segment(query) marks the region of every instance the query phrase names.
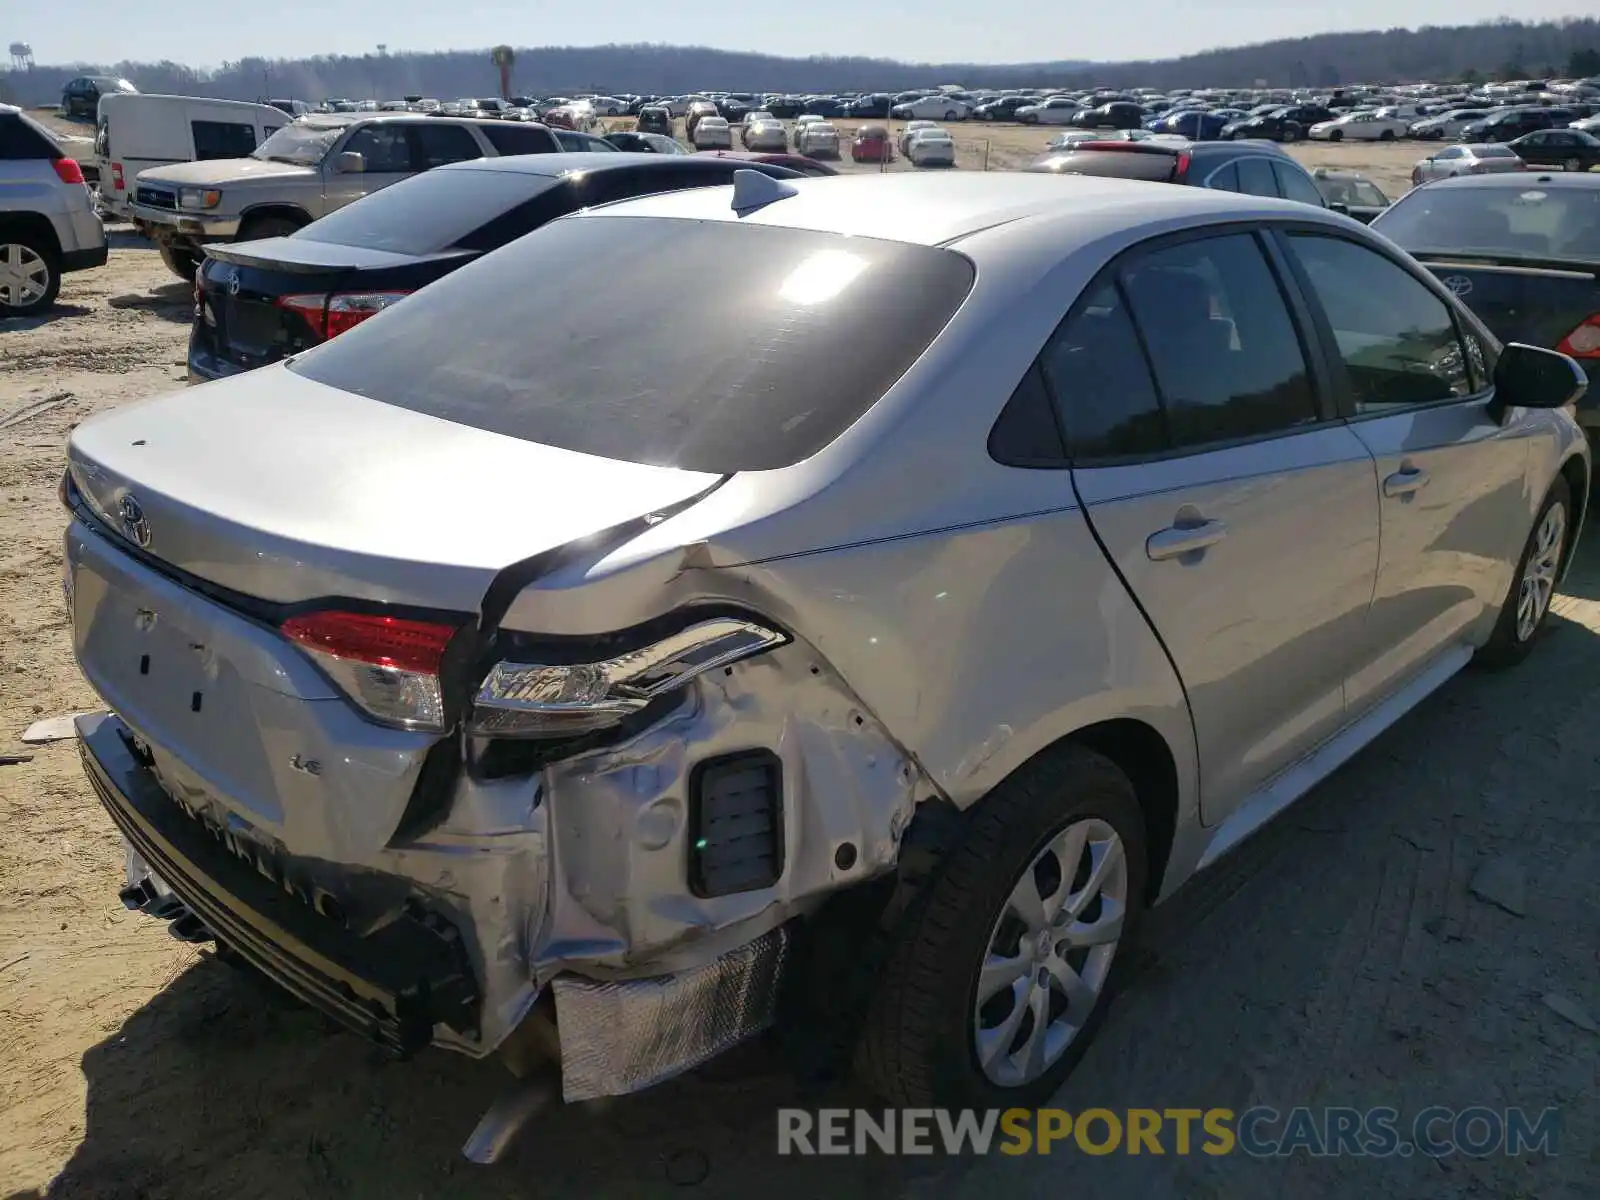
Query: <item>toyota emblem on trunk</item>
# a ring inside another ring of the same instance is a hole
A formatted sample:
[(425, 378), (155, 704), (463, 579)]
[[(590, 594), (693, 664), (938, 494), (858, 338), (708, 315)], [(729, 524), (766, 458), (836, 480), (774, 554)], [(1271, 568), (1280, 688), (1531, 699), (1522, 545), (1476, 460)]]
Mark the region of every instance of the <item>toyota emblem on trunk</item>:
[(120, 503), (120, 520), (123, 533), (139, 547), (144, 548), (149, 546), (151, 539), (151, 529), (140, 504), (133, 495), (129, 494), (123, 497)]
[(1471, 279), (1462, 275), (1451, 275), (1442, 280), (1443, 284), (1457, 297), (1464, 297), (1472, 291), (1473, 283)]

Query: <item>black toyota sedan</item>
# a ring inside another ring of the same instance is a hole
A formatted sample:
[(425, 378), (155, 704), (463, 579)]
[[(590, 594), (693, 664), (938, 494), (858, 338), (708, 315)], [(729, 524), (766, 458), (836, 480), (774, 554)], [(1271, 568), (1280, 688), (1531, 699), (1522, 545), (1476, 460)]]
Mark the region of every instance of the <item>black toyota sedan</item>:
[(531, 155), (472, 160), (444, 166), (389, 186), (285, 236), (207, 247), (207, 257), (195, 279), (195, 310), (188, 355), (189, 380), (200, 382), (266, 365), (338, 335), (437, 279), (560, 216), (579, 209), (653, 193), (731, 183), (740, 169), (780, 178), (798, 178), (800, 173), (779, 165), (739, 159), (616, 152), (602, 157), (589, 153)]

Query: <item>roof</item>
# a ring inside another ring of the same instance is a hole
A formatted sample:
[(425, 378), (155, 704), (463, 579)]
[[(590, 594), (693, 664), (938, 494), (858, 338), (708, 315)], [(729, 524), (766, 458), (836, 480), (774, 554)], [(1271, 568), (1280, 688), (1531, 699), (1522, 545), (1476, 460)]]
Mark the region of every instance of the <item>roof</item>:
[(819, 231), (929, 245), (944, 245), (995, 226), (1029, 218), (1115, 215), (1128, 221), (1192, 214), (1258, 213), (1264, 205), (1290, 214), (1316, 212), (1304, 204), (1199, 188), (1099, 177), (1003, 171), (950, 174), (892, 173), (784, 180), (797, 194), (738, 217), (730, 207), (731, 189), (716, 186), (639, 198), (606, 207), (607, 215), (661, 217), (798, 227)]
[(670, 155), (648, 152), (593, 153), (594, 152), (539, 153), (483, 158), (448, 164), (436, 168), (430, 173), (463, 171), (531, 175), (556, 176), (571, 173), (592, 173), (625, 168), (655, 170), (702, 170), (726, 175), (729, 163), (712, 155)]
[(1583, 172), (1576, 172), (1520, 170), (1481, 175), (1454, 176), (1434, 181), (1426, 185), (1429, 189), (1467, 187), (1499, 190), (1528, 189), (1536, 185), (1541, 190), (1567, 188), (1592, 190), (1600, 189), (1600, 175)]

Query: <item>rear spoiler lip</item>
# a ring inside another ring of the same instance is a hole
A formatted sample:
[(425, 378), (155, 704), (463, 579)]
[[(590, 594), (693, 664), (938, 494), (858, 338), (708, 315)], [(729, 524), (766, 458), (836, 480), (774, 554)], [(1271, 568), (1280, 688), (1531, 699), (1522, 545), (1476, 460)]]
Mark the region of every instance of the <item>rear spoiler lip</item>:
[(391, 252), (396, 260), (392, 262), (365, 266), (285, 260), (234, 248), (228, 244), (213, 244), (204, 246), (206, 256), (231, 265), (245, 266), (290, 274), (318, 275), (363, 270), (369, 271), (398, 269), (456, 258), (470, 258), (478, 252), (456, 249), (414, 255)]
[(1485, 270), (1499, 273), (1600, 280), (1600, 263), (1590, 264), (1571, 260), (1526, 258), (1514, 256), (1475, 255), (1452, 252), (1411, 251), (1412, 257), (1425, 265), (1470, 270)]

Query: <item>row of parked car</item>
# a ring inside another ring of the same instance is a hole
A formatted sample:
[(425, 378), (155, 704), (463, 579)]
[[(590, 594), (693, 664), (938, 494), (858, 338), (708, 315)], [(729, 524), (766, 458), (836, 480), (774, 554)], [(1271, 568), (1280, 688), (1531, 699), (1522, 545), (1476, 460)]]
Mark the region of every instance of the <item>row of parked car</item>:
[[(341, 114), (287, 126), (259, 173), (360, 177), (369, 131), (416, 151), (427, 128), (484, 137), (480, 156), (414, 173), (285, 234), (208, 242), (195, 286), (190, 389), (79, 423), (67, 451), (66, 591), (79, 665), (109, 710), (77, 718), (85, 771), (129, 849), (122, 903), (244, 962), (399, 1056), (433, 1045), (559, 1077), (566, 1101), (639, 1091), (768, 1029), (812, 1070), (851, 1065), (892, 1106), (1028, 1107), (1047, 1102), (1088, 1048), (1133, 954), (1143, 913), (1210, 867), (1471, 662), (1506, 669), (1533, 652), (1588, 508), (1591, 456), (1574, 408), (1600, 355), (1600, 176), (1478, 175), (1418, 187), (1366, 227), (1329, 211), (1313, 180), (1275, 143), (1105, 138), (1066, 148), (1031, 171), (806, 178), (784, 166), (712, 155), (504, 153), (465, 119)], [(142, 175), (183, 221), (207, 203), (207, 180)], [(525, 1101), (492, 1108), (482, 1142), (506, 1142)], [(230, 174), (214, 207), (239, 215)]]

